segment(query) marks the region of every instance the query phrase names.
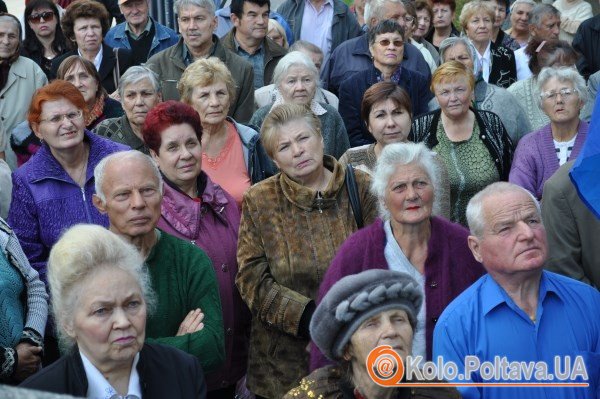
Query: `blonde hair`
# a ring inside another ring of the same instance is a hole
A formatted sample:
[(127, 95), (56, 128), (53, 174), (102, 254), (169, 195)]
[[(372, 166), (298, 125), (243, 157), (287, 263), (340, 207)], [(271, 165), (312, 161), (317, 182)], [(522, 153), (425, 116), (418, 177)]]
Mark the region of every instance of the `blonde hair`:
[(474, 0), (465, 4), (462, 9), (459, 19), (459, 22), (462, 28), (463, 32), (466, 32), (468, 23), (471, 18), (477, 13), (482, 11), (486, 13), (490, 16), (492, 24), (495, 19), (495, 11), (493, 6), (489, 2), (485, 2), (480, 0)]
[(321, 123), (319, 119), (311, 110), (308, 106), (291, 103), (289, 104), (284, 104), (274, 107), (265, 118), (261, 128), (260, 137), (264, 148), (270, 158), (274, 160), (274, 155), (277, 144), (277, 140), (281, 129), (284, 125), (296, 120), (304, 120), (318, 138), (322, 138), (321, 129)]
[(236, 93), (235, 88), (235, 84), (230, 71), (224, 63), (219, 59), (215, 57), (197, 60), (188, 66), (183, 73), (181, 78), (177, 84), (177, 88), (180, 94), (181, 101), (191, 106), (191, 100), (194, 88), (199, 87), (204, 87), (221, 82), (225, 83), (230, 99), (230, 105), (234, 102)]
[(273, 19), (269, 19), (267, 32), (273, 29), (274, 29), (282, 36), (283, 40), (283, 47), (287, 49), (289, 46), (287, 35), (284, 28), (283, 27), (277, 20)]
[(433, 93), (435, 93), (435, 87), (444, 82), (454, 82), (463, 77), (467, 79), (471, 91), (473, 91), (475, 86), (475, 79), (472, 71), (468, 69), (461, 63), (457, 61), (447, 61), (439, 66), (435, 71), (432, 76), (430, 88)]

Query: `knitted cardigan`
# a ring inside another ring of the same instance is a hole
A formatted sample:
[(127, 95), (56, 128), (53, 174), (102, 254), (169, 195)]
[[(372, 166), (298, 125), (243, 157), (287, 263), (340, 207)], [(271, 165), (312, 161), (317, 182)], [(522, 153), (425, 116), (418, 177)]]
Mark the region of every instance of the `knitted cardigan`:
[[(550, 123), (542, 128), (525, 136), (519, 143), (515, 152), (512, 166), (509, 177), (509, 181), (523, 187), (531, 192), (538, 200), (542, 198), (542, 194), (544, 183), (559, 169), (559, 161), (556, 153)], [(576, 159), (586, 139), (589, 127), (588, 123), (584, 121), (580, 121), (574, 146), (568, 161)]]
[(516, 82), (507, 89), (517, 100), (525, 111), (525, 113), (529, 121), (530, 126), (532, 130), (537, 130), (550, 123), (550, 119), (548, 117), (539, 107), (536, 99), (539, 94), (536, 88), (537, 80), (534, 76), (529, 77), (529, 78)]

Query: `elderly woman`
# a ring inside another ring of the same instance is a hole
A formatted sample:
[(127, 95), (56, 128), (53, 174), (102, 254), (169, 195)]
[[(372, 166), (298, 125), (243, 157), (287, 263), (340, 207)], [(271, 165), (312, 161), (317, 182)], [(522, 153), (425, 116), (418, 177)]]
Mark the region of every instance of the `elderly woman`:
[(324, 147), (319, 118), (306, 107), (298, 104), (285, 104), (274, 108), (267, 116), (261, 130), (261, 137), (267, 151), (281, 172), (275, 176), (251, 187), (244, 196), (237, 255), (239, 267), (236, 283), (242, 296), (253, 314), (247, 379), (250, 390), (261, 397), (279, 398), (298, 383), (308, 370), (308, 356), (306, 349), (309, 339), (308, 325), (315, 307), (314, 303), (321, 280), (339, 246), (358, 226), (371, 223), (375, 218), (376, 204), (368, 190), (369, 176), (358, 170), (354, 171), (354, 184), (346, 182), (345, 169), (332, 157), (324, 154)]
[(226, 65), (216, 57), (197, 60), (187, 68), (178, 84), (181, 101), (193, 107), (199, 114), (204, 135), (202, 146), (203, 169), (213, 182), (218, 184), (235, 199), (236, 203), (241, 206), (243, 193), (253, 184), (274, 174), (274, 169), (259, 140), (259, 135), (255, 130), (228, 117), (229, 108), (235, 100), (235, 86), (233, 78)]
[(107, 92), (101, 84), (100, 76), (93, 63), (81, 56), (73, 55), (64, 59), (57, 71), (57, 79), (61, 79), (71, 83), (80, 91), (83, 96), (86, 103), (87, 109), (84, 121), (87, 129), (91, 130), (99, 123), (105, 119), (119, 117), (123, 115), (123, 109), (119, 102), (109, 97)]
[(457, 61), (450, 61), (441, 65), (433, 75), (431, 87), (441, 108), (420, 117), (414, 120), (409, 140), (416, 142), (423, 142), (431, 149), (437, 152), (443, 160), (449, 175), (451, 193), (450, 197), (451, 211), (451, 220), (466, 225), (465, 209), (470, 198), (488, 184), (496, 181), (508, 179), (513, 150), (513, 144), (499, 117), (491, 112), (471, 108), (475, 80), (472, 71)]
[(456, 8), (456, 0), (432, 0), (431, 4), (433, 13), (432, 24), (433, 28), (424, 38), (431, 43), (437, 50), (441, 42), (448, 37), (459, 36), (460, 32), (455, 28), (453, 24)]
[(0, 315), (0, 324), (2, 328), (0, 339), (0, 382), (10, 384), (21, 381), (38, 371), (41, 365), (44, 332), (48, 313), (48, 297), (43, 282), (39, 279), (39, 275), (31, 266), (20, 245), (17, 237), (6, 222), (0, 218), (0, 300), (2, 304), (2, 311)]
[(31, 59), (37, 63), (48, 77), (50, 77), (52, 60), (56, 57), (61, 55), (67, 51), (67, 43), (59, 22), (59, 12), (55, 3), (51, 0), (34, 0), (27, 3), (24, 13), (25, 29), (25, 37), (21, 54)]
[(520, 47), (525, 47), (529, 40), (530, 35), (529, 28), (529, 14), (537, 3), (533, 0), (515, 0), (510, 7), (510, 19), (511, 27), (506, 32), (518, 43)]
[(421, 51), (424, 56), (423, 49), (427, 50), (433, 58), (437, 66), (439, 63), (439, 55), (437, 50), (430, 42), (425, 39), (431, 28), (431, 22), (433, 19), (433, 10), (427, 0), (416, 0), (414, 4), (416, 14), (416, 18), (413, 24), (414, 26), (411, 43), (417, 47)]
[(589, 124), (579, 118), (580, 112), (587, 100), (587, 91), (584, 79), (574, 68), (565, 67), (557, 68), (550, 68), (546, 67), (540, 73), (537, 80), (539, 96), (538, 101), (540, 108), (546, 113), (550, 120), (549, 124), (525, 136), (517, 147), (509, 177), (509, 181), (527, 189), (541, 201), (544, 183), (565, 163), (576, 158), (581, 150), (587, 137)]
[(51, 72), (53, 76), (57, 75), (58, 68), (67, 57), (74, 55), (79, 55), (94, 64), (100, 78), (98, 83), (111, 95), (117, 88), (120, 77), (132, 63), (132, 58), (130, 50), (122, 48), (113, 48), (103, 43), (103, 38), (110, 28), (110, 19), (107, 10), (100, 2), (93, 0), (79, 0), (70, 4), (61, 20), (62, 29), (66, 38), (70, 41), (72, 50), (53, 60)]
[(418, 332), (417, 320), (423, 306), (423, 294), (416, 279), (405, 273), (388, 270), (368, 270), (360, 273), (344, 277), (333, 285), (318, 306), (310, 323), (311, 337), (321, 351), (338, 364), (318, 369), (302, 380), (300, 386), (290, 391), (283, 399), (305, 399), (323, 397), (339, 399), (346, 398), (398, 398), (402, 397), (419, 398), (461, 398), (456, 388), (446, 387), (438, 388), (418, 387), (409, 389), (398, 387), (381, 387), (370, 376), (365, 365), (372, 350), (382, 345), (387, 345), (393, 348), (395, 358), (399, 357), (406, 364), (407, 356), (413, 355), (413, 343)]
[(405, 89), (410, 97), (413, 115), (419, 115), (428, 111), (427, 104), (432, 97), (428, 87), (428, 78), (423, 74), (407, 69), (402, 66), (405, 39), (404, 30), (395, 20), (384, 20), (368, 31), (369, 48), (374, 64), (368, 69), (356, 73), (350, 76), (340, 84), (339, 93), (339, 110), (344, 120), (350, 141), (350, 145), (354, 147), (372, 143), (373, 139), (360, 116), (361, 101), (366, 90), (375, 83), (382, 81), (390, 81)]
[(149, 156), (149, 152), (144, 142), (142, 136), (142, 128), (146, 119), (148, 112), (162, 100), (160, 82), (157, 75), (153, 71), (146, 67), (142, 66), (133, 66), (126, 71), (120, 79), (118, 92), (124, 112), (124, 116), (107, 119), (101, 122), (94, 128), (94, 132), (113, 141), (127, 145), (131, 148), (145, 153)]
[[(404, 5), (406, 11), (404, 31), (405, 33), (405, 40), (415, 46), (420, 52), (426, 62), (429, 66), (431, 73), (433, 73), (439, 64), (439, 56), (436, 49), (431, 44), (434, 53), (425, 45), (426, 41), (422, 37), (422, 36), (417, 39), (414, 35), (418, 27), (416, 6), (411, 2), (405, 2)], [(436, 58), (433, 57), (435, 52)]]
[(494, 10), (494, 17), (493, 26), (491, 32), (491, 36), (492, 42), (496, 44), (496, 46), (506, 48), (515, 51), (521, 47), (512, 37), (502, 30), (502, 28), (507, 18), (510, 5), (510, 0), (487, 0)]
[[(476, 78), (474, 93), (474, 104), (475, 108), (493, 112), (499, 116), (515, 146), (523, 136), (531, 131), (528, 118), (523, 108), (513, 95), (505, 89), (492, 84), (485, 82), (479, 73), (480, 67), (475, 61), (477, 59), (476, 50), (466, 37), (451, 37), (443, 41), (440, 46), (440, 54), (442, 62), (453, 61), (457, 61), (461, 63), (475, 74)], [(430, 110), (439, 109), (439, 104), (435, 98), (430, 101), (429, 106)]]
[(495, 20), (495, 11), (492, 5), (488, 2), (480, 0), (474, 0), (465, 4), (461, 12), (460, 18), (460, 22), (464, 32), (476, 49), (477, 63), (479, 65), (483, 80), (488, 83), (507, 88), (517, 80), (517, 72), (514, 53), (513, 50), (495, 44), (492, 40), (493, 21)]
[[(378, 197), (381, 219), (350, 236), (340, 248), (325, 276), (319, 291), (319, 299), (323, 297), (340, 278), (366, 270), (383, 268), (405, 272), (415, 278), (425, 293), (426, 306), (418, 313), (413, 349), (413, 353), (431, 360), (433, 330), (438, 317), (450, 302), (484, 273), (482, 266), (474, 259), (467, 245), (468, 230), (462, 226), (434, 215), (439, 209), (439, 192), (440, 172), (434, 154), (421, 143), (400, 143), (387, 145), (382, 152), (373, 177), (372, 191)], [(311, 369), (322, 366), (324, 359), (313, 349), (311, 360)]]
[(544, 41), (540, 39), (532, 39), (525, 50), (531, 57), (529, 63), (529, 67), (533, 75), (526, 79), (517, 82), (507, 89), (517, 100), (521, 105), (524, 110), (532, 130), (537, 130), (551, 122), (546, 114), (539, 106), (539, 93), (537, 90), (537, 77), (544, 67), (575, 67), (578, 58), (578, 54), (567, 42), (559, 40), (552, 39)]
[[(99, 213), (92, 204), (92, 195), (94, 191), (93, 170), (97, 163), (108, 154), (128, 148), (93, 134), (85, 129), (84, 120), (87, 113), (86, 103), (80, 91), (71, 84), (61, 80), (57, 80), (37, 91), (31, 102), (28, 115), (28, 121), (35, 134), (42, 142), (42, 146), (36, 154), (13, 174), (13, 189), (8, 221), (16, 234), (30, 263), (39, 272), (41, 280), (46, 282), (46, 264), (50, 250), (65, 229), (77, 223), (92, 223), (108, 227), (108, 220), (106, 216)], [(46, 344), (46, 350), (48, 357), (50, 349)]]
[(52, 249), (49, 261), (49, 275), (53, 314), (57, 322), (58, 331), (65, 354), (60, 360), (31, 377), (23, 383), (23, 387), (90, 398), (118, 397), (157, 398), (205, 398), (206, 387), (199, 362), (196, 358), (176, 349), (158, 344), (144, 343), (145, 337), (146, 315), (152, 308), (154, 300), (147, 269), (142, 258), (134, 247), (126, 243), (116, 235), (100, 226), (88, 225), (78, 225), (68, 230)]
[(324, 144), (325, 154), (339, 158), (350, 146), (344, 122), (336, 109), (328, 104), (315, 101), (315, 95), (319, 80), (319, 73), (312, 60), (306, 55), (298, 51), (292, 51), (286, 55), (278, 62), (273, 74), (273, 82), (276, 86), (275, 99), (273, 103), (258, 109), (251, 118), (250, 125), (260, 127), (268, 114), (277, 106), (283, 104), (297, 104), (309, 106), (313, 112), (320, 120)]
[(142, 134), (152, 156), (159, 167), (164, 181), (159, 228), (168, 233), (191, 242), (205, 251), (211, 260), (217, 276), (222, 307), (224, 328), (228, 332), (225, 336), (226, 361), (221, 370), (206, 376), (211, 397), (234, 397), (236, 382), (245, 375), (248, 343), (246, 338), (249, 333), (250, 315), (235, 286), (235, 278), (238, 269), (236, 255), (240, 213), (235, 201), (223, 188), (212, 182), (210, 178), (202, 169), (202, 129), (199, 116), (193, 108), (179, 102), (170, 101), (160, 104), (149, 113)]

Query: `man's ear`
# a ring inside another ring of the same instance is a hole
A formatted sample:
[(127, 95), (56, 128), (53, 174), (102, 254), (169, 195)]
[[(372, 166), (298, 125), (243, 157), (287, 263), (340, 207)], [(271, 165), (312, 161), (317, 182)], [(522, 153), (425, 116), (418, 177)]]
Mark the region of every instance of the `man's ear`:
[(93, 194), (92, 199), (92, 201), (94, 205), (98, 210), (101, 214), (107, 214), (107, 212), (105, 204), (97, 194)]
[(240, 23), (240, 19), (236, 14), (232, 13), (231, 13), (230, 17), (231, 21), (232, 22), (234, 27), (238, 28)]
[(468, 245), (474, 257), (478, 262), (482, 263), (482, 258), (480, 254), (480, 239), (475, 236), (469, 234), (468, 239)]

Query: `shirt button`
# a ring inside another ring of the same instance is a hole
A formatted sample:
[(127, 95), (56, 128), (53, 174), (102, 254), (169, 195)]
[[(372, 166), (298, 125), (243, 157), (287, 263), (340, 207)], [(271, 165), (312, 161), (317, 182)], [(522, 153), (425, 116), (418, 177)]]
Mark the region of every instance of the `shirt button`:
[(482, 140), (483, 139), (486, 139), (486, 136), (485, 135), (481, 135)]
[(439, 284), (435, 281), (433, 281), (430, 283), (430, 287), (432, 288), (436, 288), (438, 285)]
[(435, 324), (438, 320), (438, 319), (439, 318), (435, 317), (431, 319)]
[(228, 268), (226, 264), (222, 264), (221, 266), (221, 270), (224, 272), (227, 272), (228, 270)]

